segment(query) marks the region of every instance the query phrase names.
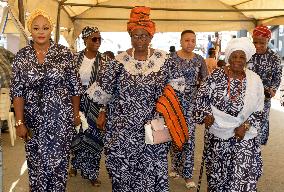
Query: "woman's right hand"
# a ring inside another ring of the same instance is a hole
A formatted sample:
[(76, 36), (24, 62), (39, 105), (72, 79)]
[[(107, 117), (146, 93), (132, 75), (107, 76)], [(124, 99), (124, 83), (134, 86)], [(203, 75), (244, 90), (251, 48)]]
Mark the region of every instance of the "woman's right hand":
[(208, 129), (213, 125), (214, 121), (215, 120), (213, 115), (207, 115), (204, 120), (206, 130), (207, 129)]
[(29, 140), (28, 139), (28, 130), (24, 124), (22, 124), (17, 127), (16, 128), (16, 135), (21, 138), (25, 141)]
[(98, 128), (101, 130), (105, 130), (106, 118), (106, 112), (105, 111), (101, 111), (98, 116), (96, 123)]

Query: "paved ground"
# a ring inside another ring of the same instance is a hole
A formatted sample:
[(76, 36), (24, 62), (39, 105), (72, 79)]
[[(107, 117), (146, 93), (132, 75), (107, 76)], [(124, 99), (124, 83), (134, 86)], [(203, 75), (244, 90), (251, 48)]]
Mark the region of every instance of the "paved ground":
[[(271, 111), (271, 126), (270, 139), (268, 145), (262, 148), (263, 159), (264, 163), (264, 173), (259, 182), (258, 192), (284, 192), (284, 155), (283, 151), (284, 147), (284, 107), (278, 106), (279, 101), (274, 101), (273, 108)], [(25, 160), (24, 146), (20, 139), (16, 141), (15, 147), (10, 147), (9, 134), (7, 133), (2, 133), (3, 143), (3, 192), (28, 192), (28, 179)], [(100, 179), (102, 183), (101, 187), (92, 187), (88, 181), (84, 180), (78, 176), (68, 179), (68, 192), (111, 192), (111, 184), (108, 178), (104, 165), (104, 159), (103, 159), (101, 169)], [(197, 183), (202, 153), (203, 143), (203, 126), (197, 126), (197, 137), (195, 162), (196, 168), (194, 179)], [(171, 192), (190, 192), (184, 187), (184, 183), (182, 179), (170, 179)], [(203, 183), (201, 192), (205, 192), (205, 182)], [(195, 189), (190, 191), (196, 191)]]

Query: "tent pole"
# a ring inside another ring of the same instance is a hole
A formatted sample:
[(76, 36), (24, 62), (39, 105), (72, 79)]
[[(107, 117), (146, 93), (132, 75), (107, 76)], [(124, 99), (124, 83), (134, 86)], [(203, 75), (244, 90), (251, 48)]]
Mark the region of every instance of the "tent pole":
[(58, 43), (59, 42), (60, 34), (60, 16), (62, 5), (62, 4), (60, 1), (58, 4), (57, 17), (56, 26), (55, 39), (55, 43)]
[(18, 4), (19, 16), (19, 20), (23, 27), (24, 29), (25, 27), (25, 20), (24, 13), (25, 15), (24, 11), (24, 7), (23, 0), (18, 0)]

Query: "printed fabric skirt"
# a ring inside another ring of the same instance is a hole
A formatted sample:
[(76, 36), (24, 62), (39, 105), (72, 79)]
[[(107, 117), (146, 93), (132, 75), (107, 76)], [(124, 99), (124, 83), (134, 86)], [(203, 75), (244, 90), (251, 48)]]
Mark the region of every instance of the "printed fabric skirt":
[(237, 141), (235, 137), (232, 137), (226, 140), (218, 138), (212, 134), (208, 133), (205, 139), (206, 155), (205, 154), (206, 169), (207, 179), (209, 190), (211, 192), (257, 192), (257, 182), (262, 174), (262, 159), (259, 145), (256, 138), (245, 140)]

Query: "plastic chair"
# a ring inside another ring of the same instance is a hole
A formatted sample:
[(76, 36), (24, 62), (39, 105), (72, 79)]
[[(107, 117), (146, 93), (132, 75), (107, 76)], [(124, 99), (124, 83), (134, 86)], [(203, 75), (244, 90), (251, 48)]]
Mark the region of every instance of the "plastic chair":
[(7, 88), (1, 88), (0, 93), (0, 120), (2, 121), (7, 120), (9, 129), (10, 137), (11, 141), (11, 145), (14, 146), (14, 143), (16, 139), (15, 119), (13, 112), (10, 112), (11, 103), (9, 95), (9, 89)]

